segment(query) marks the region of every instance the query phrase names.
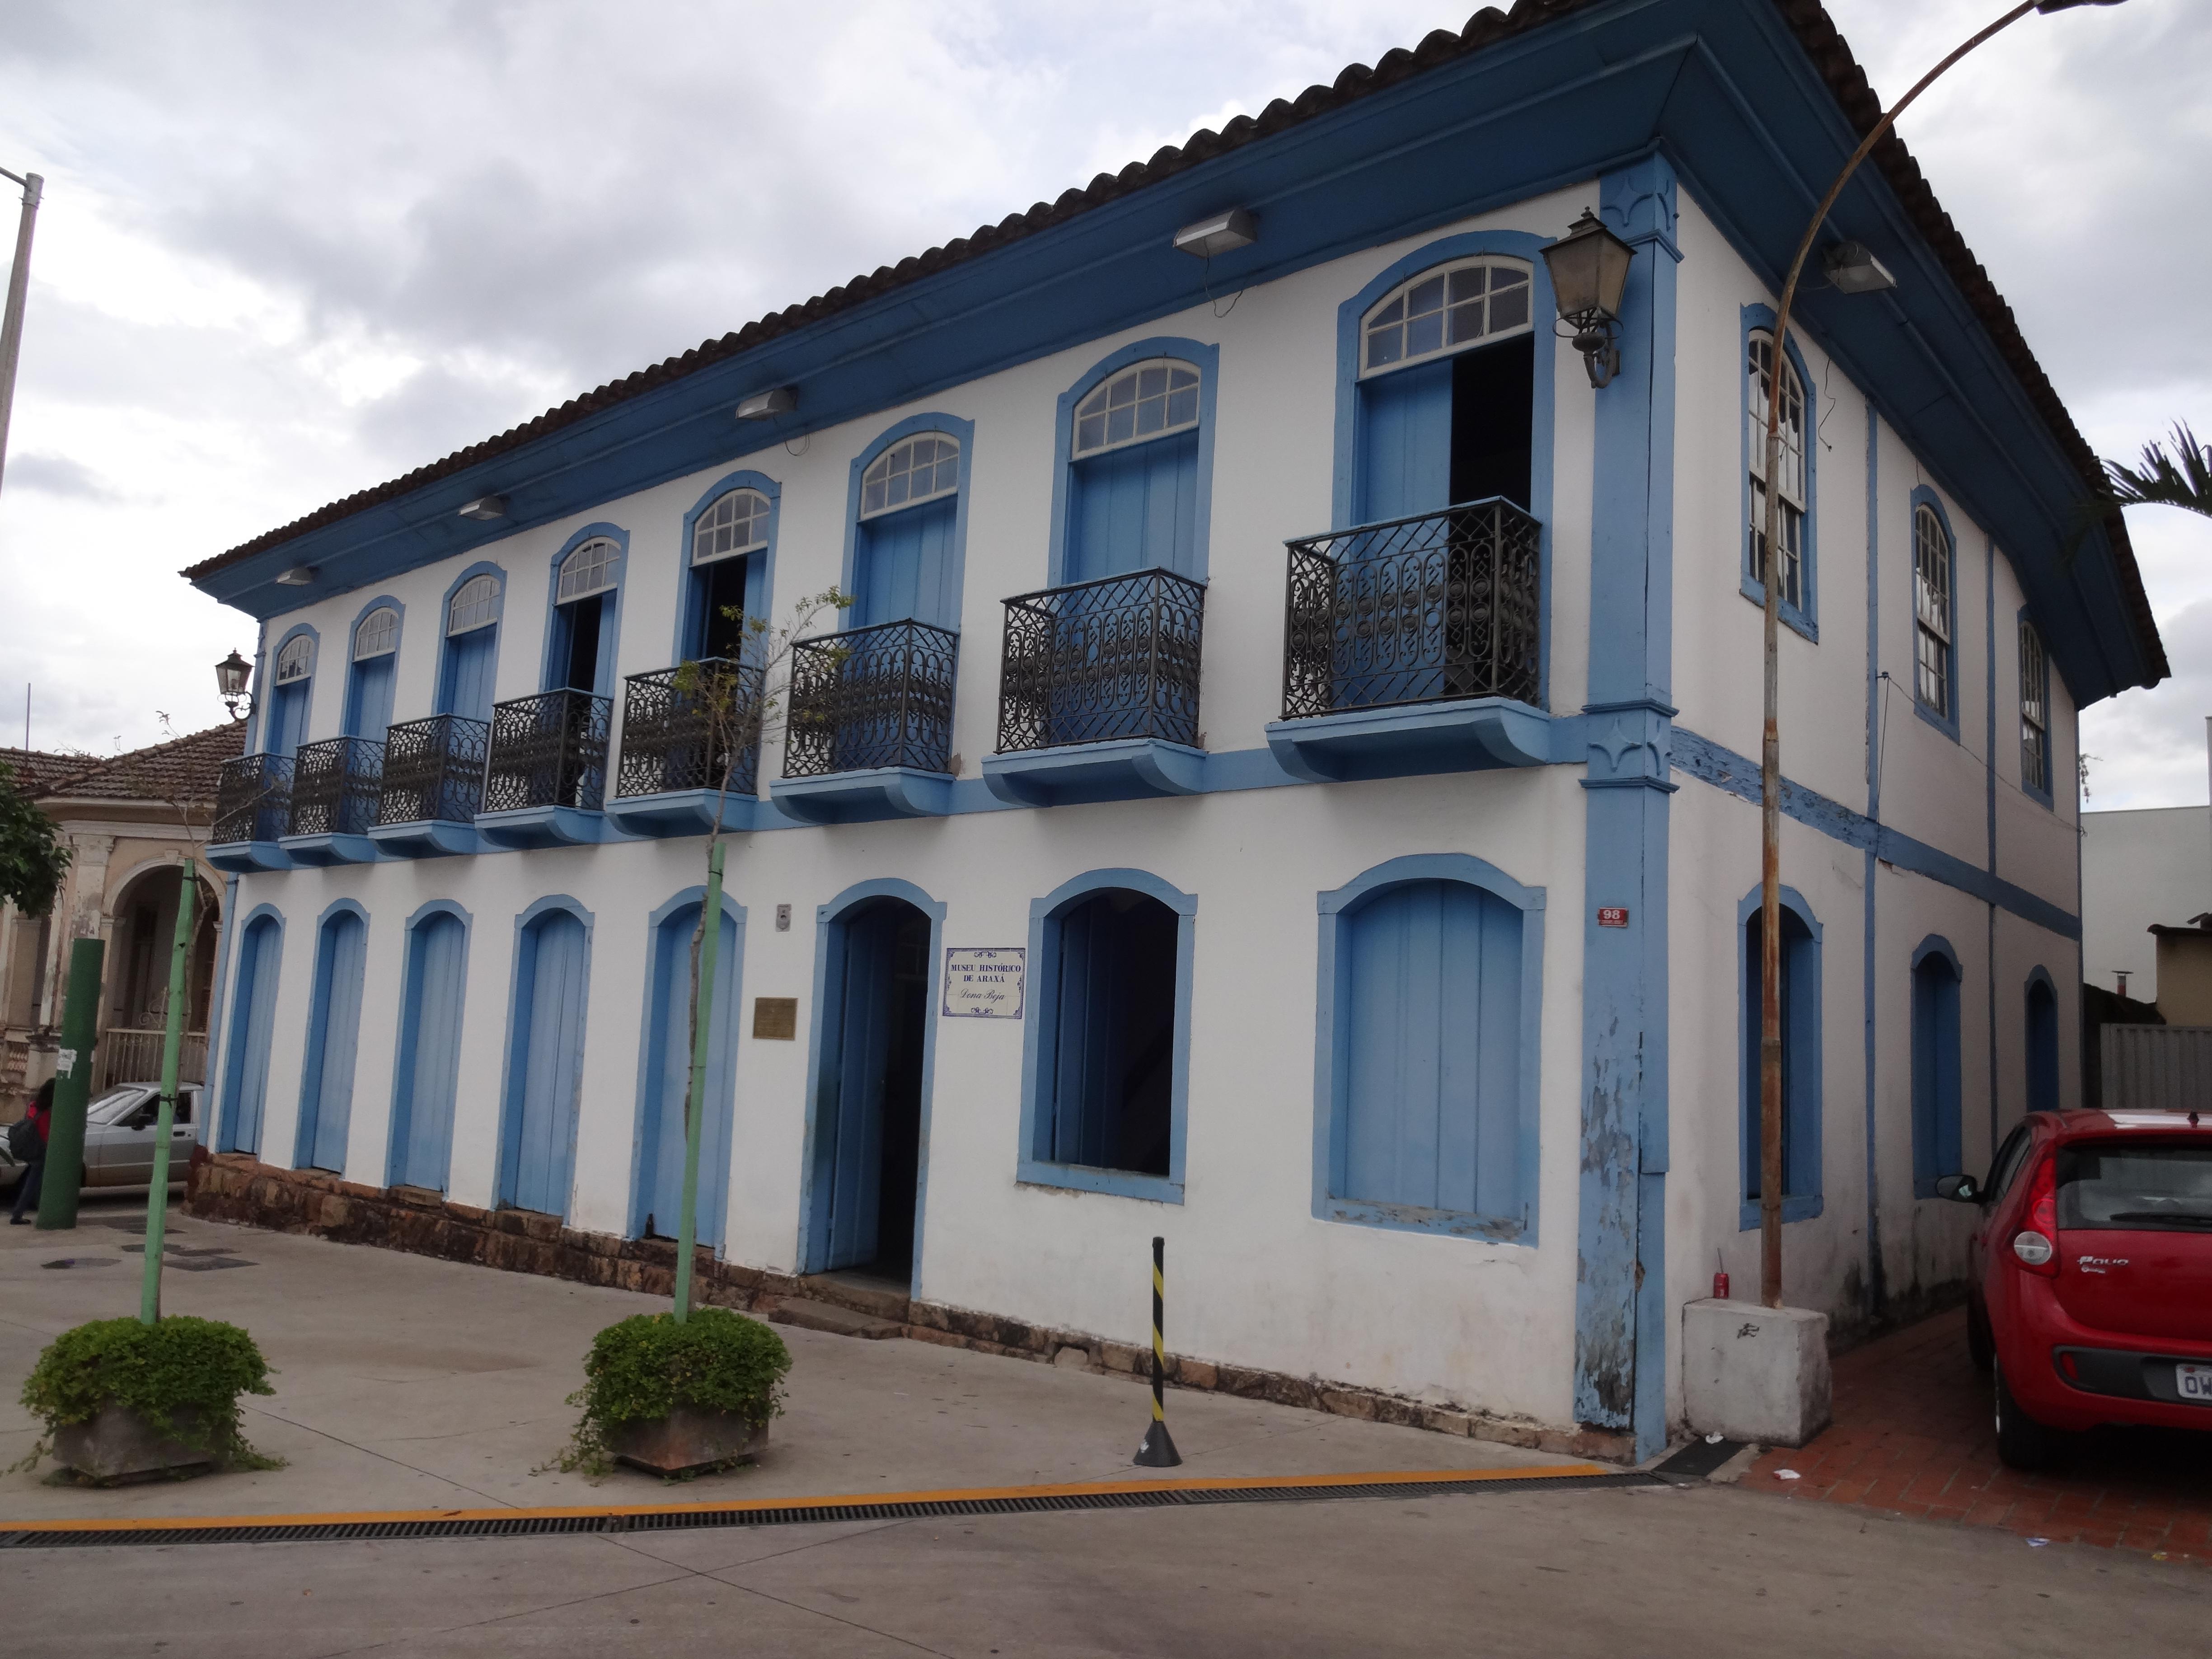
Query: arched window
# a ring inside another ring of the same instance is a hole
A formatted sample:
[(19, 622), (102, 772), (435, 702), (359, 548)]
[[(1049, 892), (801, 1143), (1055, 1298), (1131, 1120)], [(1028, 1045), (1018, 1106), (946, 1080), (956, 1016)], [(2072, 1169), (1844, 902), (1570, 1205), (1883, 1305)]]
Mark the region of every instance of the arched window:
[(1957, 962), (1948, 944), (1932, 937), (1916, 951), (1912, 966), (1911, 1085), (1914, 1194), (1918, 1198), (1934, 1197), (1940, 1176), (1963, 1170), (1963, 1120), (1961, 1094), (1960, 976)]
[(763, 559), (771, 535), (773, 504), (763, 489), (742, 486), (726, 492), (699, 513), (693, 523), (690, 553), (690, 589), (683, 654), (701, 659), (738, 659), (744, 653), (747, 609), (762, 602), (752, 595)]
[(1439, 513), (1447, 506), (1502, 497), (1526, 509), (1530, 501), (1534, 371), (1534, 276), (1529, 262), (1503, 256), (1483, 256), (1423, 270), (1399, 285), (1364, 313), (1358, 334), (1359, 456), (1354, 507), (1356, 519), (1368, 524)]
[[(1808, 610), (1805, 575), (1805, 531), (1808, 497), (1805, 392), (1795, 364), (1784, 359), (1781, 374), (1780, 450), (1777, 487), (1781, 605), (1802, 613)], [(1763, 331), (1750, 334), (1746, 375), (1749, 477), (1746, 575), (1752, 583), (1764, 585), (1768, 562), (1764, 542), (1766, 507), (1766, 433), (1775, 378), (1773, 335)]]
[(1200, 574), (1198, 543), (1203, 370), (1191, 362), (1161, 356), (1115, 370), (1079, 398), (1069, 424), (1066, 538), (1057, 580), (1067, 586), (1159, 567), (1193, 577)]
[(274, 687), (263, 744), (265, 753), (292, 757), (307, 737), (316, 645), (313, 635), (303, 632), (293, 635), (281, 645), (275, 660)]
[[(1780, 986), (1782, 1050), (1782, 1153), (1784, 1219), (1797, 1221), (1820, 1213), (1821, 1096), (1820, 940), (1816, 923), (1794, 892), (1785, 891), (1781, 909)], [(1762, 1024), (1763, 919), (1756, 890), (1743, 901), (1741, 930), (1741, 1004), (1744, 1180), (1742, 1226), (1758, 1225), (1762, 1187), (1763, 1151), (1760, 1048)]]
[(555, 581), (554, 610), (544, 690), (570, 689), (597, 696), (607, 696), (611, 690), (614, 647), (611, 626), (623, 555), (623, 544), (611, 536), (594, 535), (582, 540), (560, 558)]
[(1914, 575), (1916, 657), (1915, 696), (1920, 704), (1945, 724), (1956, 724), (1954, 684), (1953, 599), (1954, 583), (1952, 541), (1941, 517), (1932, 506), (1923, 503), (1916, 507), (1914, 517)]
[(500, 623), (503, 603), (503, 584), (498, 576), (487, 573), (471, 576), (454, 591), (447, 605), (436, 711), (479, 721), (489, 721), (492, 703)]
[(957, 627), (959, 493), (963, 458), (960, 439), (941, 430), (915, 434), (890, 446), (867, 465), (860, 477), (854, 536), (852, 587), (855, 596), (849, 626), (860, 629), (911, 618), (947, 629)]
[(2047, 655), (2037, 629), (2023, 615), (2019, 621), (2019, 662), (2022, 788), (2049, 805), (2053, 797), (2051, 741), (2050, 678)]
[(346, 735), (382, 743), (391, 719), (394, 691), (396, 659), (400, 623), (399, 612), (391, 605), (378, 605), (362, 618), (354, 629), (343, 726)]

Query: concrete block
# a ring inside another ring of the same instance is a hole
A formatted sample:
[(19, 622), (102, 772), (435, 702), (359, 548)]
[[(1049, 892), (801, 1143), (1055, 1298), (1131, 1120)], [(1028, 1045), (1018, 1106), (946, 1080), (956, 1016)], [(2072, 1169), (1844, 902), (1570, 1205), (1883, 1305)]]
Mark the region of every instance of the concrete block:
[(1826, 1345), (1827, 1316), (1802, 1309), (1769, 1309), (1753, 1303), (1701, 1299), (1686, 1304), (1683, 1315), (1684, 1407), (1689, 1427), (1700, 1433), (1718, 1432), (1731, 1439), (1769, 1445), (1800, 1447), (1827, 1425), (1832, 1415), (1832, 1378)]
[(631, 1420), (611, 1426), (606, 1434), (607, 1447), (618, 1462), (665, 1475), (679, 1475), (753, 1461), (768, 1443), (768, 1424), (754, 1424), (739, 1413), (678, 1404), (665, 1418)]
[[(106, 1405), (88, 1422), (63, 1425), (54, 1431), (54, 1456), (58, 1463), (98, 1482), (110, 1485), (208, 1472), (216, 1462), (216, 1453), (161, 1433), (146, 1419), (121, 1405)], [(196, 1408), (182, 1408), (172, 1414), (175, 1427), (196, 1435), (202, 1431), (203, 1419)]]

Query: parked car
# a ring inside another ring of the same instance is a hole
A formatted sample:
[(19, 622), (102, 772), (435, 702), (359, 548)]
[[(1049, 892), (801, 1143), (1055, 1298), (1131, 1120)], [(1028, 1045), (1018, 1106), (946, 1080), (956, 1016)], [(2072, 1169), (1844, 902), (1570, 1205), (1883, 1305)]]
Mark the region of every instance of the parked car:
[(2012, 1468), (2033, 1468), (2050, 1460), (2067, 1434), (2112, 1423), (2212, 1431), (2212, 1111), (2081, 1111), (2033, 1113), (1999, 1147), (1986, 1181), (1951, 1174), (1936, 1182), (1937, 1195), (1981, 1206), (1971, 1256), (1967, 1338), (1975, 1364), (1992, 1372), (1999, 1456)]
[[(88, 1104), (83, 1162), (83, 1186), (88, 1188), (146, 1187), (151, 1180), (159, 1085), (152, 1081), (116, 1084)], [(181, 1184), (194, 1140), (201, 1084), (179, 1085), (171, 1153), (172, 1182)], [(9, 1190), (23, 1177), (23, 1168), (6, 1149), (4, 1136), (0, 1136), (0, 1189)]]

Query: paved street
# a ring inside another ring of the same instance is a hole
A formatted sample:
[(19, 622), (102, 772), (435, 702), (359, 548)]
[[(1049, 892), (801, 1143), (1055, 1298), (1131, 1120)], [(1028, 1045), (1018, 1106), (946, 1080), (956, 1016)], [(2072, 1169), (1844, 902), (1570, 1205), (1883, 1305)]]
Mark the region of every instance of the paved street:
[[(2212, 1570), (2080, 1544), (2034, 1547), (2007, 1531), (1897, 1519), (1836, 1504), (1781, 1504), (1744, 1489), (1710, 1486), (1439, 1496), (500, 1540), (89, 1547), (0, 1553), (10, 1605), (10, 1655), (629, 1654), (1309, 1654), (1492, 1651), (1557, 1655), (1867, 1654), (2193, 1653), (2212, 1619)], [(279, 1395), (249, 1406), (249, 1433), (289, 1468), (100, 1492), (57, 1487), (23, 1474), (0, 1480), (0, 1520), (683, 1502), (1127, 1478), (1144, 1395), (1130, 1381), (904, 1342), (865, 1342), (793, 1329), (793, 1401), (762, 1468), (675, 1488), (628, 1473), (600, 1484), (528, 1472), (561, 1443), (582, 1346), (599, 1324), (652, 1303), (623, 1293), (186, 1220), (178, 1246), (252, 1265), (169, 1274), (167, 1306), (248, 1324), (279, 1368)], [(1562, 1461), (1478, 1442), (1182, 1392), (1170, 1404), (1189, 1475), (1538, 1467)], [(130, 1310), (137, 1285), (127, 1203), (96, 1200), (76, 1234), (0, 1234), (0, 1370), (18, 1377), (50, 1334), (82, 1318)], [(0, 1456), (19, 1456), (31, 1430), (11, 1401), (0, 1416)], [(111, 1267), (45, 1268), (59, 1259), (112, 1261)]]

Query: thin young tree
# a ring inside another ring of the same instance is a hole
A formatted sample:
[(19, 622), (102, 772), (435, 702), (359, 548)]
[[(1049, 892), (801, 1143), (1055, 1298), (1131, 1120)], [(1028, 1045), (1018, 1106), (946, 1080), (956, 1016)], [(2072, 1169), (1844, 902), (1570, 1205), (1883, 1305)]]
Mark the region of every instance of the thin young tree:
[[(741, 624), (744, 637), (738, 659), (685, 661), (678, 669), (672, 686), (694, 742), (700, 744), (714, 801), (706, 850), (708, 881), (690, 946), (690, 1066), (684, 1101), (685, 1146), (673, 1294), (673, 1317), (685, 1322), (692, 1309), (698, 1180), (718, 951), (728, 805), (732, 785), (748, 755), (757, 756), (766, 738), (787, 726), (794, 647), (814, 633), (825, 614), (834, 615), (854, 604), (853, 597), (833, 587), (798, 600), (787, 622), (779, 627), (732, 607), (722, 611), (724, 620)], [(836, 647), (814, 646), (811, 650), (835, 670), (848, 654)]]

